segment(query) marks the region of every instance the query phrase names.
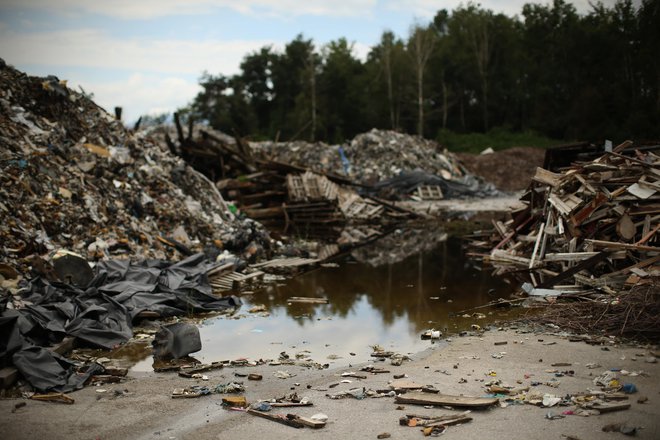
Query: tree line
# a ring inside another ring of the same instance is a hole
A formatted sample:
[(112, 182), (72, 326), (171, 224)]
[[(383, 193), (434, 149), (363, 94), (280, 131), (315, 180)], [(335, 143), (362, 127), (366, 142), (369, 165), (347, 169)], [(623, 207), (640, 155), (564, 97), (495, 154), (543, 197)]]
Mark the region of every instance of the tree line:
[(326, 141), (334, 144), (375, 127), (419, 134), (434, 139), (443, 129), (461, 133), (486, 132), (497, 127), (513, 131), (533, 131), (554, 139), (648, 139), (660, 136), (660, 0), (644, 0), (637, 6), (630, 0), (619, 0), (610, 7), (595, 2), (588, 13), (578, 14), (574, 6), (561, 0), (546, 4), (525, 4), (520, 14), (512, 17), (469, 3), (451, 11), (439, 10), (430, 24), (414, 23), (404, 39), (386, 30), (364, 60), (357, 59), (352, 46), (344, 37), (320, 47), (300, 34), (280, 51), (268, 46), (245, 56), (235, 76), (204, 73), (200, 79), (201, 91), (186, 110), (191, 118), (207, 121), (214, 128), (258, 139)]

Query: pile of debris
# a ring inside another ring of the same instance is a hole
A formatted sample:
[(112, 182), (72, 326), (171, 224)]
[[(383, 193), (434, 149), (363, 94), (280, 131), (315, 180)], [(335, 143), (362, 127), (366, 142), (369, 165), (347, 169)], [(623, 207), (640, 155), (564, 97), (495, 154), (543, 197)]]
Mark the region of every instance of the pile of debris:
[(521, 199), (526, 204), (525, 208), (512, 213), (512, 220), (505, 223), (494, 222), (495, 234), (479, 244), (484, 246), (495, 245), (485, 259), (494, 265), (500, 273), (527, 274), (523, 288), (531, 296), (583, 296), (593, 293), (615, 294), (635, 284), (652, 282), (652, 277), (660, 274), (660, 233), (660, 145), (635, 145), (629, 140), (591, 161), (576, 161), (570, 166), (553, 172), (538, 167), (531, 186)]
[(261, 225), (249, 219), (238, 219), (210, 180), (149, 137), (132, 133), (82, 93), (71, 90), (55, 77), (39, 78), (27, 76), (0, 61), (0, 174), (0, 366), (3, 370), (2, 385), (7, 377), (16, 378), (15, 366), (36, 390), (66, 392), (81, 387), (92, 376), (104, 372), (99, 364), (79, 365), (50, 350), (51, 343), (69, 346), (74, 342), (108, 349), (132, 337), (132, 323), (137, 320), (228, 309), (241, 304), (239, 300), (218, 295), (218, 289), (208, 281), (221, 272), (233, 272), (247, 260), (254, 261), (271, 253), (272, 239)]
[[(285, 142), (252, 142), (250, 146), (255, 156), (263, 159), (284, 162), (323, 173), (347, 177), (355, 182), (365, 186), (376, 185), (380, 182), (389, 181), (414, 172), (422, 172), (428, 176), (434, 176), (437, 180), (456, 184), (464, 190), (456, 192), (447, 197), (476, 196), (485, 191), (495, 195), (494, 189), (478, 178), (467, 171), (455, 156), (440, 147), (437, 143), (420, 137), (391, 131), (374, 129), (368, 132), (358, 135), (347, 144), (331, 146), (323, 143)], [(406, 190), (408, 194), (413, 192), (418, 186), (429, 183), (419, 182)], [(438, 182), (431, 182), (432, 186)]]
[(188, 120), (187, 131), (175, 113), (174, 126), (152, 128), (147, 132), (159, 137), (171, 152), (183, 158), (215, 182), (225, 198), (243, 214), (260, 222), (276, 235), (292, 235), (314, 239), (321, 239), (341, 246), (362, 244), (392, 230), (397, 222), (430, 215), (417, 213), (389, 201), (409, 198), (425, 201), (472, 196), (498, 195), (493, 186), (466, 172), (455, 158), (447, 152), (440, 153), (438, 144), (420, 138), (393, 132), (373, 130), (357, 137), (346, 146), (330, 146), (322, 143), (308, 144), (303, 142), (287, 143), (268, 142), (250, 143), (238, 137), (234, 138)]
[(447, 151), (442, 152), (438, 144), (420, 137), (391, 131), (374, 129), (359, 135), (345, 145), (328, 145), (321, 142), (316, 143), (294, 142), (253, 142), (249, 144), (257, 157), (289, 163), (324, 173), (343, 175), (365, 184), (372, 184), (398, 175), (403, 171), (409, 171), (422, 168), (426, 171), (443, 177), (448, 180), (466, 175), (467, 173), (460, 163)]
[(205, 249), (216, 254), (225, 249), (238, 253), (251, 246), (267, 250), (271, 244), (266, 231), (253, 221), (235, 219), (213, 183), (150, 138), (130, 133), (116, 120), (84, 95), (70, 89), (55, 77), (41, 78), (29, 77), (0, 61), (0, 140), (4, 147), (0, 156), (0, 235), (3, 245), (0, 249), (0, 259), (20, 273), (27, 274), (35, 258), (58, 248), (67, 248), (92, 259), (119, 256), (165, 259), (178, 258)]

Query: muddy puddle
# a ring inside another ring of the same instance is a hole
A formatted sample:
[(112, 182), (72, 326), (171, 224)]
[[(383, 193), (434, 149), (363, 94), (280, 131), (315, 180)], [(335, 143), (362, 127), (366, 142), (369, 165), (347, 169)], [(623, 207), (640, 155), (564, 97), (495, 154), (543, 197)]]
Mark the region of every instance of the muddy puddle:
[[(233, 317), (221, 316), (205, 320), (200, 327), (203, 349), (193, 356), (204, 362), (245, 358), (252, 360), (277, 358), (283, 351), (290, 355), (303, 354), (322, 364), (341, 366), (370, 360), (371, 346), (378, 344), (386, 349), (404, 353), (420, 352), (434, 342), (420, 339), (421, 332), (431, 328), (440, 330), (446, 335), (469, 329), (474, 324), (482, 326), (494, 321), (514, 317), (521, 309), (499, 309), (489, 308), (459, 312), (488, 303), (498, 298), (510, 298), (514, 287), (476, 267), (465, 256), (460, 239), (449, 237), (441, 231), (406, 231), (393, 234), (338, 261), (337, 267), (323, 267), (241, 297), (244, 304)], [(327, 297), (328, 304), (304, 304), (287, 302), (290, 297)], [(133, 369), (137, 371), (151, 371), (152, 359), (148, 357), (138, 362)], [(248, 313), (254, 306), (265, 306), (266, 313)], [(485, 315), (464, 317), (479, 312)]]

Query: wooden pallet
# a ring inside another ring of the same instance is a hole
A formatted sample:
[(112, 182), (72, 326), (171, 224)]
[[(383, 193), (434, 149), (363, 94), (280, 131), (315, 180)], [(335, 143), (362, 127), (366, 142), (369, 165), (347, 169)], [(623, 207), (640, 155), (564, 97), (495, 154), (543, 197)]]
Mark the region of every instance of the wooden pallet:
[(252, 266), (253, 268), (266, 269), (293, 269), (316, 264), (320, 262), (319, 259), (296, 257), (289, 258), (280, 258), (271, 260), (253, 265)]
[(257, 271), (250, 274), (244, 274), (237, 272), (232, 272), (221, 275), (210, 280), (210, 283), (214, 290), (219, 291), (242, 290), (248, 288), (253, 288), (262, 283), (263, 282), (264, 272)]
[(437, 185), (428, 185), (424, 186), (419, 186), (417, 189), (417, 195), (420, 199), (425, 200), (440, 200), (444, 198), (441, 187)]

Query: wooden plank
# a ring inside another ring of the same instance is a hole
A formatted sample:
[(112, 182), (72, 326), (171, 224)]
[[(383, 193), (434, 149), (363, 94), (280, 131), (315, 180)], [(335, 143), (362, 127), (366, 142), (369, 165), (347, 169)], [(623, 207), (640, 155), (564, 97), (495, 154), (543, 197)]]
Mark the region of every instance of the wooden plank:
[(569, 206), (557, 195), (551, 192), (548, 197), (549, 203), (557, 209), (562, 215), (566, 216), (570, 214), (572, 210), (570, 206)]
[(263, 412), (252, 409), (249, 409), (245, 412), (268, 420), (288, 426), (296, 428), (302, 428), (306, 425), (300, 421), (288, 417), (284, 415), (276, 414), (278, 415)]
[(581, 271), (589, 268), (594, 266), (598, 263), (605, 260), (609, 256), (610, 252), (606, 251), (603, 251), (585, 260), (554, 277), (549, 279), (541, 283), (536, 287), (541, 288), (549, 288), (555, 285), (561, 281), (572, 276), (577, 273)]
[(407, 417), (400, 419), (400, 424), (403, 425), (413, 427), (420, 427), (431, 428), (437, 426), (451, 426), (469, 422), (473, 419), (467, 416), (455, 415), (456, 416), (445, 417), (441, 417), (437, 419), (421, 417), (420, 418), (414, 417), (411, 418)]
[[(570, 253), (552, 253), (546, 254), (544, 262), (574, 261), (583, 261), (588, 259), (594, 256), (599, 254), (601, 252), (576, 252)], [(610, 254), (610, 259), (624, 259), (628, 257), (625, 251), (618, 251), (620, 252)]]
[(317, 263), (320, 260), (316, 259), (296, 257), (292, 257), (290, 258), (282, 258), (271, 260), (264, 262), (252, 265), (251, 267), (256, 268), (264, 268), (268, 267), (272, 268), (285, 267), (292, 267), (308, 265)]
[(597, 247), (605, 248), (624, 249), (643, 251), (660, 252), (660, 247), (648, 246), (615, 242), (601, 240), (591, 239), (585, 239), (585, 242), (593, 245)]
[(395, 397), (396, 404), (397, 403), (439, 406), (463, 407), (480, 408), (485, 408), (498, 403), (500, 399), (494, 398), (489, 398), (462, 396), (458, 396), (439, 394), (432, 394), (420, 392), (413, 392)]
[(646, 186), (643, 186), (638, 183), (635, 183), (627, 188), (627, 191), (631, 194), (640, 199), (647, 199), (654, 195), (658, 191), (654, 188), (650, 188)]
[(571, 216), (571, 220), (574, 226), (579, 226), (590, 217), (592, 213), (605, 203), (608, 201), (608, 197), (601, 192), (599, 192), (592, 201), (575, 214), (576, 215)]
[(638, 269), (652, 265), (660, 261), (660, 255), (647, 259), (633, 265), (620, 270), (615, 272), (610, 273), (605, 276), (610, 277), (620, 275), (624, 275), (628, 273), (634, 269)]
[(308, 297), (291, 297), (287, 299), (287, 302), (292, 303), (290, 302), (299, 303), (322, 304), (326, 304), (328, 303), (328, 299), (326, 298)]
[(562, 174), (557, 174), (537, 166), (535, 174), (532, 178), (534, 181), (554, 187), (557, 187), (560, 183), (562, 178)]
[(69, 404), (75, 404), (75, 399), (63, 393), (51, 392), (53, 393), (38, 394), (34, 394), (28, 398), (33, 400), (53, 402)]
[(302, 407), (313, 406), (313, 402), (276, 402), (272, 403), (269, 403), (271, 407)]
[(545, 224), (546, 223), (542, 222), (539, 228), (539, 229), (531, 257), (528, 268), (531, 269), (535, 266), (534, 265), (538, 249), (542, 238), (544, 234)]
[(589, 408), (597, 410), (601, 414), (629, 409), (632, 405), (629, 403), (621, 403), (619, 404), (597, 404), (589, 405)]
[(326, 424), (326, 422), (315, 420), (308, 418), (300, 416), (296, 416), (294, 420), (298, 421), (304, 425), (313, 429), (318, 429), (323, 428)]
[(509, 262), (513, 264), (521, 265), (529, 268), (530, 259), (524, 257), (513, 255), (506, 251), (501, 249), (497, 249), (492, 251), (489, 257), (492, 260), (499, 260)]
[(642, 239), (635, 243), (636, 246), (642, 245), (650, 240), (660, 228), (660, 223), (658, 223), (649, 233), (645, 235)]
[(612, 153), (620, 153), (624, 150), (629, 147), (633, 144), (633, 141), (629, 140), (626, 140), (620, 144), (612, 150)]
[(653, 165), (640, 160), (632, 157), (622, 155), (618, 153), (614, 152), (607, 152), (606, 154), (623, 159), (624, 160), (629, 161), (642, 166), (645, 167), (652, 167)]

